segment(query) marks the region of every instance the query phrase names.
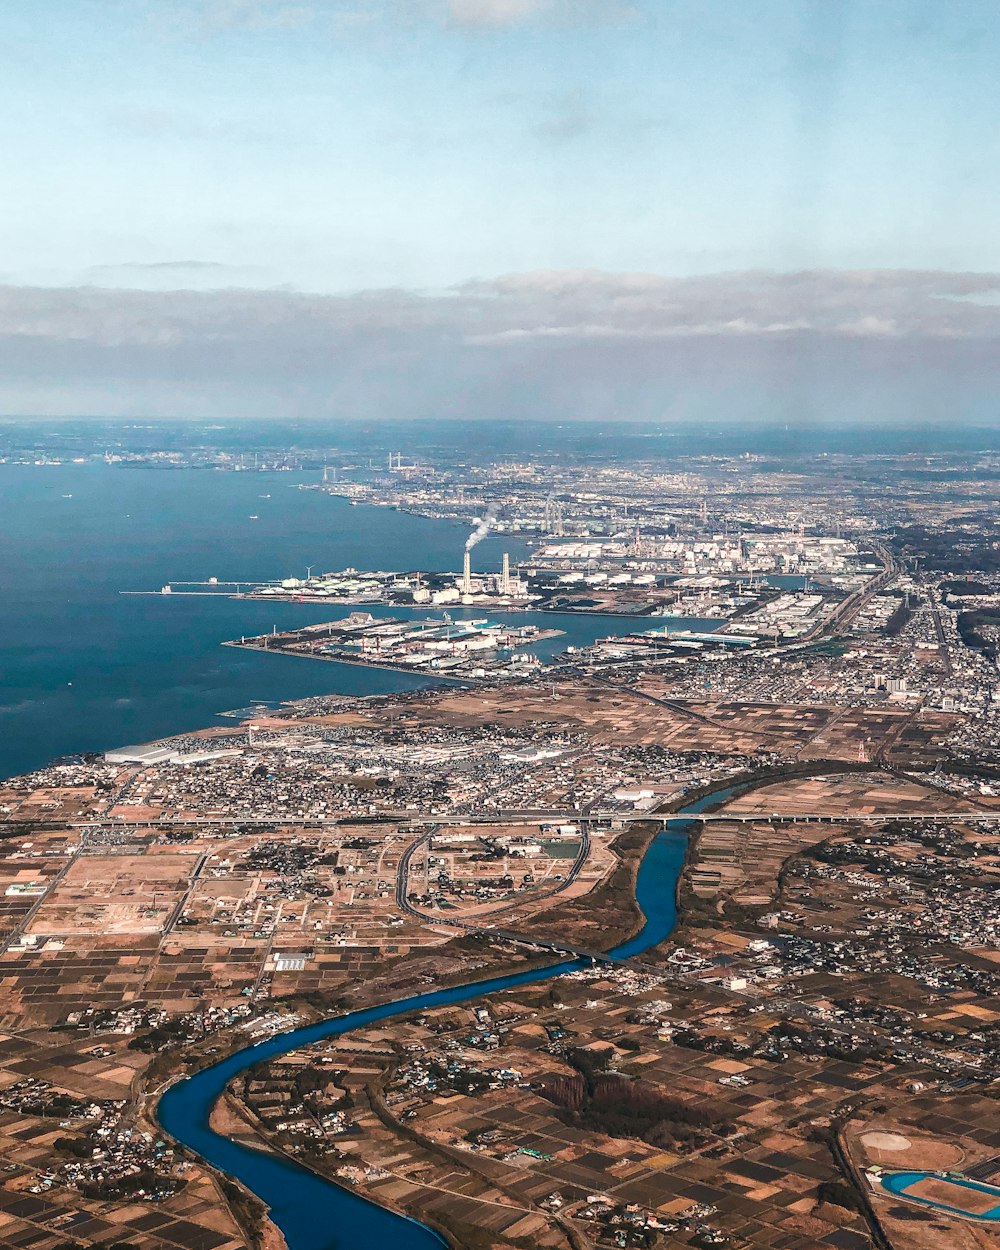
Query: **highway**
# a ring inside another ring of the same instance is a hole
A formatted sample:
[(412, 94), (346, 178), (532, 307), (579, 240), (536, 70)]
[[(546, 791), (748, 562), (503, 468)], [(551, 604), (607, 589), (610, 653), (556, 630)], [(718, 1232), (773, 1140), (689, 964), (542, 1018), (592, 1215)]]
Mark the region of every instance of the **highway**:
[(883, 566), (882, 571), (842, 602), (830, 617), (818, 623), (798, 641), (812, 643), (835, 634), (840, 629), (850, 624), (857, 615), (876, 593), (885, 588), (895, 579), (897, 569), (890, 551), (879, 543), (874, 549)]
[[(943, 812), (906, 811), (878, 813), (857, 813), (705, 812), (694, 818), (672, 813), (623, 811), (612, 809), (591, 811), (587, 817), (560, 809), (536, 811), (530, 814), (497, 812), (479, 816), (457, 813), (435, 820), (435, 825), (490, 826), (574, 821), (587, 826), (591, 833), (599, 831), (596, 826), (619, 822), (624, 825), (649, 821), (664, 825), (694, 819), (710, 823), (743, 824), (766, 823), (877, 824), (883, 822), (909, 822), (921, 825), (952, 822), (983, 823), (1000, 822), (999, 807), (992, 811), (979, 810)], [(337, 827), (339, 820), (296, 818), (264, 821), (243, 817), (205, 819), (165, 818), (144, 821), (36, 822), (43, 829), (71, 828), (93, 834), (148, 831), (152, 828), (222, 828), (245, 827), (250, 831), (263, 826), (271, 830), (278, 828), (325, 829)], [(427, 820), (398, 822), (387, 820), (376, 824), (393, 824), (400, 834), (427, 827)], [(115, 845), (94, 845), (84, 849), (83, 853), (114, 854)], [(25, 822), (0, 822), (0, 839), (4, 823), (13, 823), (23, 830)]]

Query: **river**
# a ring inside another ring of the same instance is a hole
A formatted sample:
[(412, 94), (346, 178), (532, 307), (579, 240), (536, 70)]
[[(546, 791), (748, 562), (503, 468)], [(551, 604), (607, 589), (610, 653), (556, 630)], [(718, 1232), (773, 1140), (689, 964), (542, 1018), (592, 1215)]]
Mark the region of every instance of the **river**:
[[(351, 1250), (392, 1245), (394, 1250), (439, 1250), (444, 1243), (436, 1233), (421, 1224), (381, 1208), (360, 1195), (324, 1179), (283, 1155), (261, 1153), (220, 1135), (208, 1126), (212, 1107), (232, 1079), (256, 1063), (323, 1040), (418, 1011), (470, 1001), (522, 985), (539, 983), (583, 968), (587, 961), (572, 958), (544, 967), (438, 990), (339, 1016), (285, 1033), (240, 1051), (172, 1086), (159, 1101), (159, 1121), (167, 1132), (219, 1170), (237, 1178), (270, 1208), (270, 1217), (283, 1233), (289, 1250)], [(676, 887), (693, 821), (673, 823), (654, 838), (642, 859), (637, 876), (636, 898), (645, 919), (638, 933), (611, 951), (613, 955), (629, 958), (655, 946), (668, 937), (676, 923)], [(735, 788), (719, 789), (687, 805), (680, 814), (692, 816), (727, 799)]]

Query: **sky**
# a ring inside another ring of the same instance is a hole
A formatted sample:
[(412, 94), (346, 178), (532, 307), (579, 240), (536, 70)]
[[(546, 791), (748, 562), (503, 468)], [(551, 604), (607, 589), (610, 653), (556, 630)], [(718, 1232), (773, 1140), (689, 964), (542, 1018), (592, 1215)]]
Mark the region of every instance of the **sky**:
[(0, 411), (64, 415), (332, 415), (349, 409), (389, 415), (578, 415), (711, 415), (749, 383), (761, 412), (781, 402), (832, 414), (880, 405), (891, 420), (939, 393), (961, 367), (960, 415), (987, 415), (998, 326), (1000, 161), (1000, 12), (990, 0), (404, 0), (8, 0), (0, 9), (0, 144), (6, 169), (0, 203)]

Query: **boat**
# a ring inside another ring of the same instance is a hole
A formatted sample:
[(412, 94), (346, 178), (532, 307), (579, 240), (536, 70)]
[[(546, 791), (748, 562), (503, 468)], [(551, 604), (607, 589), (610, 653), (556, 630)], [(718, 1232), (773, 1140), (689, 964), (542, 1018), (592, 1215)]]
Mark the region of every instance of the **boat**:
[(250, 520), (255, 520), (259, 519), (258, 515), (256, 514), (251, 514), (249, 517)]

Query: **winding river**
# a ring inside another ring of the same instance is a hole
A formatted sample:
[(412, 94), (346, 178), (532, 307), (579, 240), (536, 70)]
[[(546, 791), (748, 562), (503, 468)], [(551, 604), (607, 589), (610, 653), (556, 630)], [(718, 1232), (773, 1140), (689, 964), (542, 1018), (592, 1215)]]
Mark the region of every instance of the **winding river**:
[[(356, 1193), (324, 1179), (283, 1155), (266, 1153), (238, 1144), (209, 1128), (211, 1108), (233, 1078), (256, 1063), (316, 1042), (407, 1014), (445, 1005), (467, 1002), (522, 985), (539, 983), (583, 968), (587, 961), (574, 958), (531, 970), (442, 989), (339, 1016), (276, 1036), (240, 1051), (172, 1086), (162, 1097), (158, 1110), (159, 1121), (167, 1132), (220, 1171), (237, 1178), (270, 1208), (270, 1217), (283, 1234), (289, 1250), (355, 1250), (359, 1247), (393, 1246), (393, 1250), (440, 1250), (445, 1242), (428, 1227), (383, 1208)], [(637, 934), (610, 952), (619, 957), (635, 956), (668, 938), (676, 922), (676, 885), (683, 863), (692, 822), (673, 822), (652, 840), (637, 873), (636, 897), (645, 921)], [(693, 816), (726, 800), (737, 788), (718, 789), (681, 809), (680, 814)]]

